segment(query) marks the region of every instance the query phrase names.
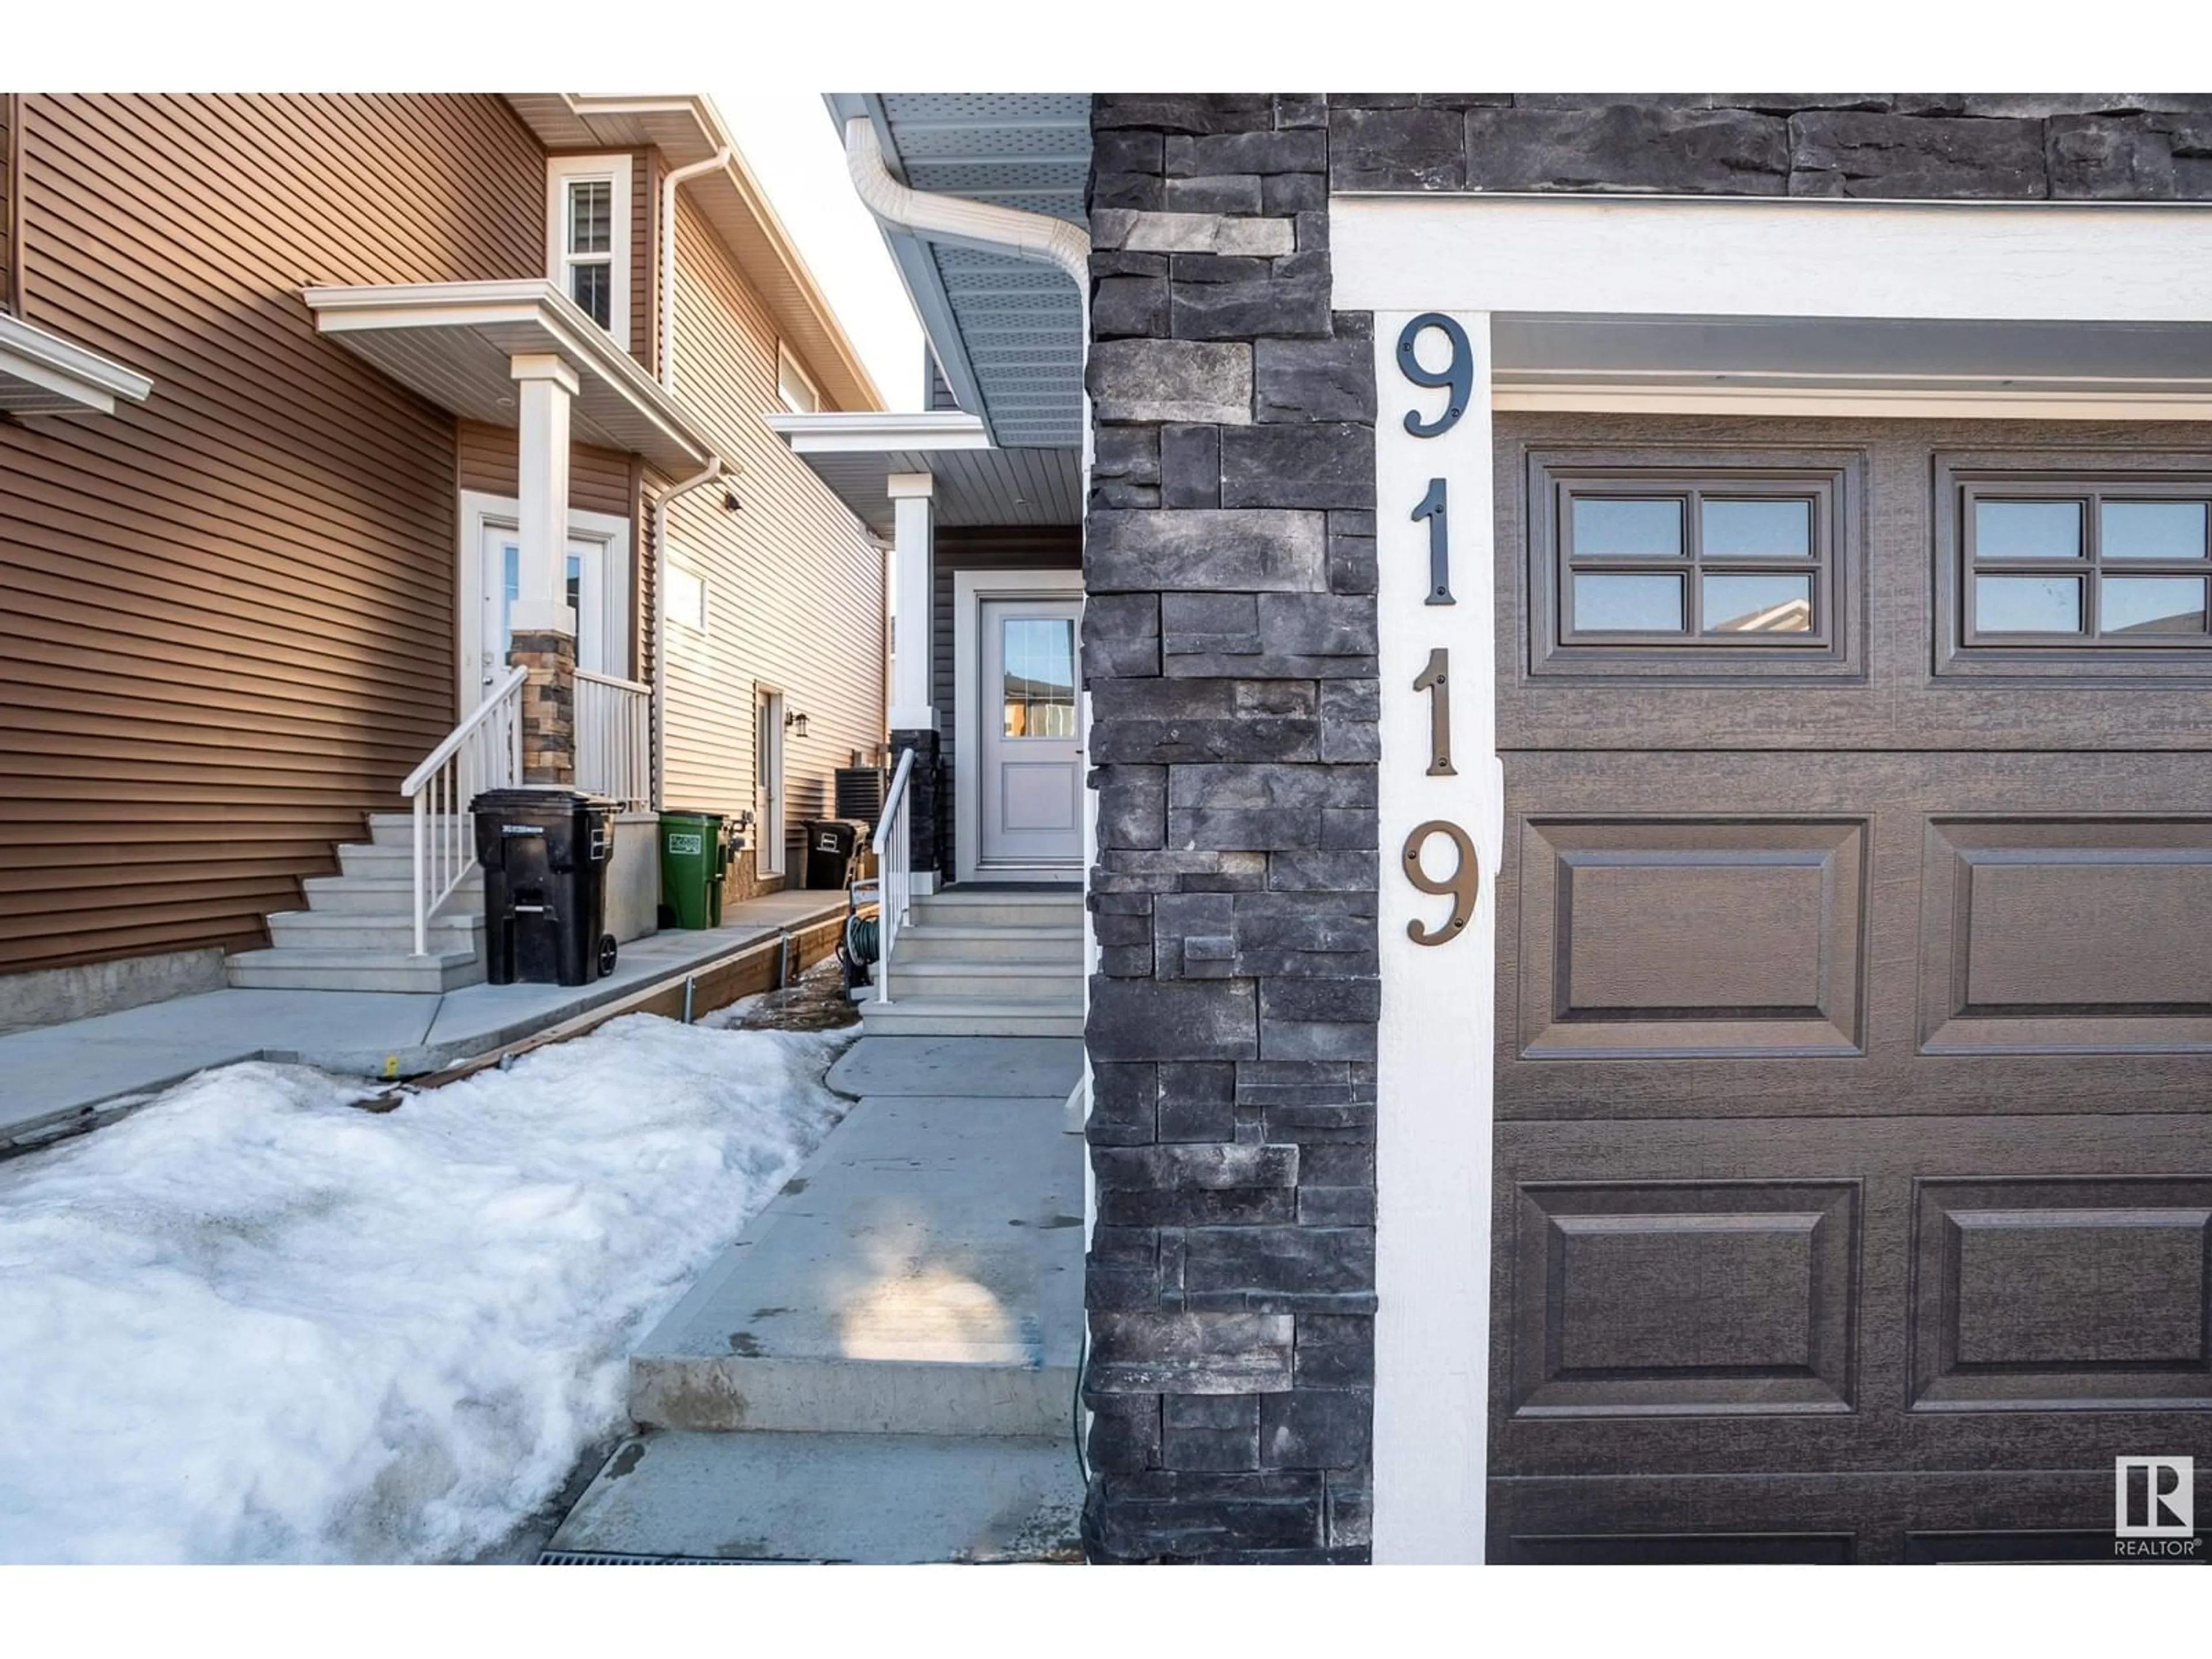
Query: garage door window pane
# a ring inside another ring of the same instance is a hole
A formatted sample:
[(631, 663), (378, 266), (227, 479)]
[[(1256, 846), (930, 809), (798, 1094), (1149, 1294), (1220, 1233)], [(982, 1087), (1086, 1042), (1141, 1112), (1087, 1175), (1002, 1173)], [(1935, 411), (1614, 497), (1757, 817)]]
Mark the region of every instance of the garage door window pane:
[(1808, 500), (1708, 500), (1702, 501), (1702, 550), (1706, 556), (1809, 558), (1813, 555), (1812, 502)]
[(1685, 628), (1682, 580), (1679, 576), (1655, 574), (1577, 574), (1573, 582), (1574, 629), (1579, 633), (1680, 633)]
[(2100, 588), (2101, 629), (2107, 633), (2201, 635), (2205, 631), (2205, 582), (2200, 578), (2139, 577), (2110, 576), (2104, 579)]
[(1577, 556), (1667, 557), (1680, 556), (1684, 548), (1682, 502), (1673, 499), (1639, 499), (1577, 496), (1572, 502), (1573, 550)]
[(2081, 502), (2071, 501), (1981, 501), (1975, 504), (1975, 553), (1981, 559), (2049, 558), (2079, 558), (2082, 552), (2082, 517)]
[(1986, 575), (1976, 578), (1975, 589), (1978, 632), (1985, 633), (2079, 634), (2082, 629), (2081, 582), (2075, 577)]
[(1753, 632), (1771, 633), (1802, 633), (1812, 628), (1812, 586), (1809, 575), (1775, 575), (1708, 574), (1702, 580), (1703, 629), (1709, 633)]
[(2202, 560), (2207, 555), (2207, 507), (2203, 501), (2106, 501), (2100, 504), (2101, 556), (2108, 560)]

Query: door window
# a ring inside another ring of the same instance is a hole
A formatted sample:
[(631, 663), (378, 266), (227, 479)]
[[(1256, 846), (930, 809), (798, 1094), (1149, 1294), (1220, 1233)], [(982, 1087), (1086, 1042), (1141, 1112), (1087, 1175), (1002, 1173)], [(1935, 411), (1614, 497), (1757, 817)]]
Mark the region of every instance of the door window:
[(1074, 623), (1066, 617), (1006, 617), (1001, 622), (1002, 736), (1009, 739), (1037, 738), (1068, 739), (1075, 737)]

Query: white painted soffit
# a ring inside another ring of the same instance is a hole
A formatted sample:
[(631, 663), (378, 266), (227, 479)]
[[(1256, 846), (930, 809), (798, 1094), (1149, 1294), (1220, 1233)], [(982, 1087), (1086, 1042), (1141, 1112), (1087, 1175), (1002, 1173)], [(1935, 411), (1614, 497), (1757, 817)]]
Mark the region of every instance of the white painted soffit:
[(828, 402), (839, 410), (866, 410), (881, 408), (884, 400), (791, 236), (732, 138), (713, 101), (703, 94), (605, 94), (548, 93), (503, 94), (550, 153), (658, 149), (672, 169), (710, 159), (726, 148), (732, 153), (730, 162), (683, 185), (684, 198), (702, 213), (773, 317), (781, 337), (797, 354)]
[(510, 359), (519, 354), (556, 354), (577, 374), (580, 387), (571, 413), (575, 441), (637, 454), (665, 473), (687, 475), (702, 469), (717, 453), (708, 434), (622, 349), (550, 281), (532, 281), (310, 288), (302, 292), (319, 331), (432, 402), (465, 419), (513, 428), (519, 420)]
[(767, 422), (863, 522), (885, 538), (893, 533), (893, 510), (887, 487), (891, 474), (927, 472), (933, 476), (932, 520), (945, 527), (1074, 526), (1081, 518), (1080, 452), (1066, 447), (999, 447), (977, 416), (957, 410), (920, 414), (770, 415)]
[[(992, 252), (932, 243), (897, 227), (884, 226), (885, 240), (944, 373), (963, 409), (983, 416), (998, 443), (1012, 447), (1080, 447), (1083, 437), (1083, 296), (1053, 268)], [(825, 99), (840, 135), (848, 118), (869, 118), (890, 173), (915, 190), (1055, 216), (1088, 230), (1084, 200), (1090, 163), (1090, 94), (831, 94)]]
[(52, 333), (9, 315), (0, 313), (0, 411), (19, 415), (113, 412), (118, 398), (143, 403), (151, 393), (153, 380)]
[(1873, 399), (1939, 410), (1969, 404), (2029, 415), (2048, 406), (2112, 404), (2141, 418), (2205, 418), (2212, 410), (2212, 326), (2206, 324), (1767, 317), (1650, 317), (1501, 313), (1493, 318), (1493, 404), (1504, 409), (1644, 408), (1653, 412), (1740, 404), (1747, 412), (1778, 412)]

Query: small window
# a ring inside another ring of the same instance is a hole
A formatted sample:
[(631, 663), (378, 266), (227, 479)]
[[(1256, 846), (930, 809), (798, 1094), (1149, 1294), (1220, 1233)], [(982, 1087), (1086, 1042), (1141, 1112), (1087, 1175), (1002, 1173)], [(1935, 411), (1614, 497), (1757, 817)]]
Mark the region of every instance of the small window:
[(1956, 479), (1958, 544), (1945, 563), (1956, 585), (1957, 643), (1965, 652), (2032, 652), (2053, 647), (2202, 649), (2212, 644), (2207, 614), (2212, 581), (2212, 483), (2199, 479), (2118, 475), (2067, 477), (1966, 477)]
[(1844, 587), (1838, 572), (1845, 468), (1799, 469), (1754, 465), (1683, 471), (1679, 458), (1660, 466), (1582, 466), (1564, 457), (1532, 457), (1531, 660), (1537, 672), (1674, 672), (1693, 655), (1700, 672), (1753, 672), (1788, 660), (1839, 665), (1845, 656)]
[(553, 158), (548, 161), (548, 222), (549, 273), (568, 298), (592, 319), (626, 344), (629, 337), (629, 236), (631, 157), (620, 155)]
[(708, 627), (706, 583), (702, 578), (672, 561), (668, 567), (667, 614), (670, 621), (695, 633), (706, 633)]
[(820, 398), (817, 390), (788, 351), (780, 346), (778, 352), (779, 393), (785, 409), (792, 413), (806, 414), (820, 412)]

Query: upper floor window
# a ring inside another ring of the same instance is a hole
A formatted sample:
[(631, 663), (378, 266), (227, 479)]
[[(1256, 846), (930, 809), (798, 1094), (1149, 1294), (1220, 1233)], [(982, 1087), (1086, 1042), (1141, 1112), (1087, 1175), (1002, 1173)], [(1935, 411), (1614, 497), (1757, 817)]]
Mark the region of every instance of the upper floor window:
[(1656, 454), (1645, 458), (1532, 457), (1531, 663), (1537, 672), (1734, 672), (1796, 659), (1838, 665), (1844, 658), (1845, 586), (1841, 573), (1845, 468), (1762, 464), (1771, 458), (1719, 457), (1690, 465)]
[(555, 157), (547, 161), (549, 272), (568, 297), (622, 343), (628, 343), (629, 328), (631, 159), (628, 155)]
[(818, 412), (820, 406), (819, 392), (789, 351), (780, 345), (778, 352), (779, 392), (784, 408), (792, 413), (806, 414)]

